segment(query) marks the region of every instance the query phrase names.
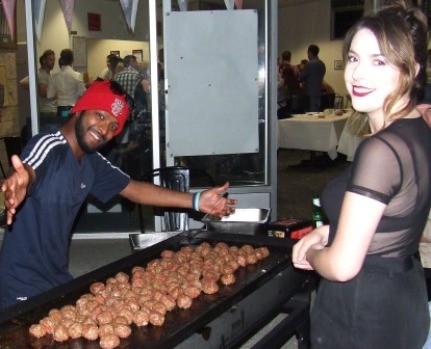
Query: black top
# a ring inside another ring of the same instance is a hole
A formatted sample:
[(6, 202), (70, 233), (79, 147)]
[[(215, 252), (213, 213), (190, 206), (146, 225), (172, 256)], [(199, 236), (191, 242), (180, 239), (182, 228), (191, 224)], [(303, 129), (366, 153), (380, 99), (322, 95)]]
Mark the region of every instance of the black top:
[(431, 200), (431, 130), (422, 118), (396, 120), (388, 127), (365, 140), (361, 143), (356, 152), (353, 164), (338, 177), (328, 183), (322, 195), (322, 203), (330, 222), (330, 230), (329, 245), (333, 241), (337, 226), (343, 197), (346, 190), (375, 199), (387, 205), (368, 250), (368, 255), (378, 255), (386, 257), (403, 257), (417, 253), (418, 245), (430, 208)]

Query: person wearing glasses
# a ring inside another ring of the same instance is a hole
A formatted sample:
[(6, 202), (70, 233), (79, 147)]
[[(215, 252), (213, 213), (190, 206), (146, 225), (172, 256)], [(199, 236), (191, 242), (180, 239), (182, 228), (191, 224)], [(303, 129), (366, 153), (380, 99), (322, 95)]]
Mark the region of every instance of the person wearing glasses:
[(99, 153), (99, 149), (121, 132), (129, 114), (132, 110), (131, 99), (122, 89), (120, 85), (113, 81), (97, 81), (92, 84), (75, 104), (66, 123), (55, 133), (42, 133), (35, 136), (27, 143), (20, 156), (12, 156), (13, 171), (3, 182), (1, 187), (5, 200), (7, 226), (0, 252), (0, 308), (5, 308), (73, 279), (68, 270), (68, 252), (73, 223), (81, 206), (90, 194), (104, 203), (118, 194), (124, 198), (139, 204), (168, 207), (190, 208), (221, 217), (234, 212), (236, 200), (224, 197), (229, 184), (205, 190), (198, 194), (178, 192), (148, 183), (133, 180), (118, 168), (114, 166)]

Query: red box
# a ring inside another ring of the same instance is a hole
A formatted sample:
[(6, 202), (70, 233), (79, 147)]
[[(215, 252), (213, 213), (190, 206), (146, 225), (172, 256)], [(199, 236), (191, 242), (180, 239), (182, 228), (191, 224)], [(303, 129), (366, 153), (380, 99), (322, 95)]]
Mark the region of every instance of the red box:
[(313, 230), (313, 224), (311, 220), (307, 220), (294, 218), (286, 218), (277, 221), (271, 222), (267, 224), (267, 234), (274, 237), (283, 238), (299, 239), (301, 238)]

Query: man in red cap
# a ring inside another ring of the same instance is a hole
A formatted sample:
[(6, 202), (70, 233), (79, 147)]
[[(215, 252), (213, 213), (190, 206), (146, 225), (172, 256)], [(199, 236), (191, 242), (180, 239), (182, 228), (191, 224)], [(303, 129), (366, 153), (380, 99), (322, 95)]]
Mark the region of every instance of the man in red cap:
[(121, 132), (131, 109), (127, 96), (114, 81), (94, 82), (76, 103), (66, 124), (57, 132), (52, 134), (42, 133), (34, 137), (28, 142), (21, 155), (12, 157), (13, 173), (0, 185), (5, 197), (6, 217), (8, 226), (5, 232), (0, 253), (0, 308), (4, 308), (29, 298), (72, 279), (68, 269), (68, 251), (72, 227), (78, 211), (89, 194), (105, 203), (117, 194), (135, 203), (167, 207), (192, 208), (218, 216), (228, 215), (234, 210), (235, 200), (223, 197), (223, 193), (228, 189), (228, 183), (222, 186), (203, 191), (200, 196), (174, 191), (148, 183), (131, 180), (129, 176), (107, 161), (98, 151), (104, 145)]

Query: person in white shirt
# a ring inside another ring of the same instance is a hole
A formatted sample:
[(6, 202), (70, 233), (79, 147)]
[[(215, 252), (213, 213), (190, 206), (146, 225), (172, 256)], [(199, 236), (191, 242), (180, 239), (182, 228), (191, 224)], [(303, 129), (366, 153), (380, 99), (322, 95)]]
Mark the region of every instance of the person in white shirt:
[(54, 51), (50, 50), (46, 50), (39, 58), (40, 66), (38, 73), (38, 98), (39, 104), (40, 122), (41, 126), (44, 126), (50, 124), (54, 121), (57, 112), (57, 108), (56, 99), (54, 98), (51, 99), (47, 98), (47, 94), (49, 82), (51, 78), (51, 72), (54, 67), (55, 63), (55, 55)]
[(118, 56), (114, 54), (110, 54), (106, 56), (106, 67), (98, 76), (98, 78), (105, 80), (111, 80), (114, 76), (116, 72), (117, 65), (121, 62), (121, 58)]
[(57, 101), (57, 116), (58, 122), (61, 126), (66, 121), (70, 110), (75, 104), (78, 99), (86, 90), (84, 81), (80, 73), (73, 69), (74, 55), (72, 49), (63, 49), (60, 54), (59, 63), (61, 70), (50, 79), (48, 86), (47, 98), (52, 98), (56, 97)]

